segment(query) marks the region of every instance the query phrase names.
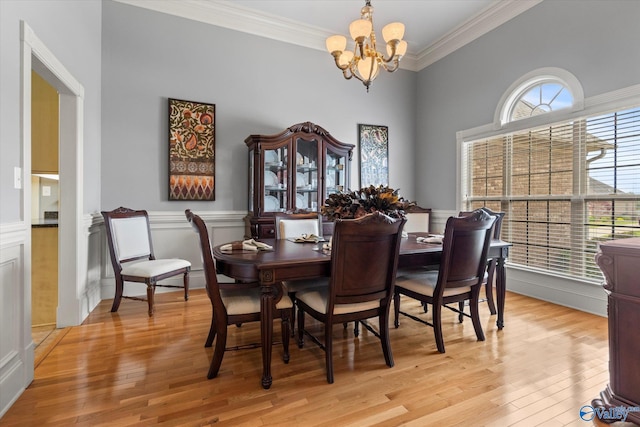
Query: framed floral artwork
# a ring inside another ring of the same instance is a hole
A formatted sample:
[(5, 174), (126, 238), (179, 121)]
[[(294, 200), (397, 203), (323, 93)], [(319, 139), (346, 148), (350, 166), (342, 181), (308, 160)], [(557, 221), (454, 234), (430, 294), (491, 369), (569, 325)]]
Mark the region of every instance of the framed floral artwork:
[(358, 124), (359, 144), (360, 187), (377, 186), (388, 186), (389, 177), (388, 170), (388, 127), (375, 125)]
[(173, 99), (169, 98), (168, 102), (169, 124), (169, 200), (211, 201), (215, 200), (215, 105), (204, 103)]

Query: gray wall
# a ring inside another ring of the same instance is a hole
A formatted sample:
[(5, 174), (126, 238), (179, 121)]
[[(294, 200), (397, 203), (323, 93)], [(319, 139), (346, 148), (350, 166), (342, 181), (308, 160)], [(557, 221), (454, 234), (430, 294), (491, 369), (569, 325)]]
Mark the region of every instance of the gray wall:
[(30, 212), (22, 213), (22, 191), (13, 188), (13, 168), (22, 166), (21, 147), (21, 106), (20, 81), (21, 71), (20, 48), (20, 21), (24, 20), (38, 37), (84, 88), (85, 92), (84, 105), (84, 213), (99, 210), (100, 190), (100, 155), (101, 54), (101, 4), (99, 0), (40, 1), (0, 0), (0, 210), (0, 223), (7, 223), (30, 220)]
[(529, 72), (542, 67), (560, 67), (574, 74), (583, 86), (585, 98), (640, 83), (640, 50), (637, 45), (640, 38), (640, 1), (546, 0), (526, 12), (418, 73), (417, 141), (416, 156), (421, 166), (415, 170), (417, 200), (430, 208), (456, 210), (456, 132), (491, 123), (500, 98), (513, 82)]
[[(152, 210), (183, 210), (187, 208), (218, 211), (247, 209), (247, 149), (243, 141), (249, 134), (278, 132), (295, 123), (310, 121), (323, 127), (339, 140), (357, 145), (357, 123), (388, 125), (390, 138), (390, 185), (400, 189), (405, 197), (414, 198), (413, 159), (415, 135), (416, 73), (402, 70), (378, 76), (368, 94), (363, 85), (354, 79), (346, 81), (328, 53), (309, 49), (106, 0), (103, 4), (102, 155), (101, 203), (102, 209), (112, 209), (121, 205)], [(216, 200), (212, 202), (168, 202), (168, 148), (167, 97), (216, 104)], [(358, 156), (356, 150), (352, 164), (352, 187), (358, 186)]]

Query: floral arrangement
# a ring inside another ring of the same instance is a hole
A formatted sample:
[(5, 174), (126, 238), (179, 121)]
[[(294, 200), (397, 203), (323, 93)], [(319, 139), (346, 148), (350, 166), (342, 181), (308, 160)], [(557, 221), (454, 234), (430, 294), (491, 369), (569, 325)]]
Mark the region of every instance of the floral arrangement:
[(355, 219), (374, 212), (382, 212), (391, 217), (396, 218), (404, 217), (404, 210), (415, 203), (407, 201), (400, 197), (398, 188), (395, 190), (386, 186), (374, 186), (372, 185), (355, 191), (341, 192), (330, 194), (321, 208), (321, 213), (331, 220), (340, 219)]

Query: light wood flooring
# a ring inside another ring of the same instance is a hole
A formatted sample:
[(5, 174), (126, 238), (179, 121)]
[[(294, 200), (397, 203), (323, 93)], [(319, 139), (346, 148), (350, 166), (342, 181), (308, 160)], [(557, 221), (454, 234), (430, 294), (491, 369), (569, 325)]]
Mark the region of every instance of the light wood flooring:
[[(304, 426), (592, 426), (579, 418), (579, 408), (597, 397), (608, 381), (607, 319), (508, 292), (504, 331), (498, 331), (484, 303), (481, 312), (487, 341), (477, 343), (470, 319), (459, 325), (455, 313), (444, 310), (445, 355), (437, 352), (431, 328), (402, 317), (400, 328), (390, 330), (395, 367), (386, 367), (378, 339), (363, 328), (359, 338), (354, 340), (352, 328), (334, 327), (334, 354), (335, 384), (326, 384), (324, 353), (309, 340), (302, 350), (292, 341), (290, 364), (281, 362), (282, 346), (274, 346), (272, 369), (274, 381), (270, 391), (260, 388), (261, 356), (260, 349), (226, 352), (218, 378), (206, 380), (212, 350), (203, 347), (211, 319), (211, 306), (203, 290), (194, 290), (186, 303), (178, 292), (157, 294), (155, 317), (148, 318), (146, 303), (124, 299), (118, 313), (110, 313), (111, 300), (102, 301), (81, 326), (69, 328), (36, 369), (34, 381), (0, 421), (0, 426), (121, 426), (134, 425), (201, 426), (208, 425), (255, 426), (297, 425)], [(258, 323), (230, 327), (228, 346), (259, 341)], [(403, 308), (417, 315), (422, 311), (416, 302), (403, 298)], [(322, 328), (308, 319), (308, 324), (318, 332)], [(279, 334), (279, 322), (273, 328)]]

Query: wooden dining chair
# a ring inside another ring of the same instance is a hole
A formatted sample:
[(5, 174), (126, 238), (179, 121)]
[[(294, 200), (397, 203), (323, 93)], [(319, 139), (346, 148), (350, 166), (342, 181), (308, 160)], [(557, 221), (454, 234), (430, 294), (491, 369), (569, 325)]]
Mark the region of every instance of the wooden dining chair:
[(428, 233), (430, 230), (430, 223), (431, 209), (422, 207), (415, 205), (413, 205), (405, 209), (405, 216), (407, 221), (403, 229), (405, 233), (409, 233), (422, 232)]
[[(144, 298), (123, 295), (124, 289), (124, 282), (133, 282), (146, 283), (147, 289), (148, 315), (152, 316), (154, 312), (154, 296), (156, 287), (184, 288), (184, 299), (188, 301), (190, 261), (180, 259), (156, 259), (153, 250), (148, 214), (146, 210), (133, 210), (122, 206), (114, 210), (101, 212), (104, 220), (110, 256), (115, 277), (115, 294), (111, 312), (117, 312), (122, 298), (126, 298), (145, 301)], [(183, 275), (183, 285), (162, 284), (158, 281), (178, 275)]]
[(313, 212), (307, 213), (295, 213), (279, 212), (274, 215), (275, 233), (276, 239), (294, 238), (299, 237), (303, 234), (309, 235), (313, 234), (319, 237), (322, 237), (322, 218), (321, 214)]
[[(344, 324), (351, 321), (361, 321), (374, 317), (379, 317), (378, 333), (365, 322), (360, 322), (380, 339), (386, 364), (391, 368), (394, 364), (389, 338), (389, 314), (397, 268), (402, 229), (406, 219), (395, 219), (378, 212), (357, 219), (336, 221), (333, 237), (331, 253), (331, 274), (328, 287), (322, 287), (300, 291), (297, 295), (298, 317), (298, 347), (304, 346), (304, 334), (306, 334), (325, 351), (327, 378), (328, 383), (334, 383), (332, 352), (332, 332), (334, 324)], [(324, 343), (304, 329), (305, 312), (324, 324)]]
[[(497, 262), (495, 258), (489, 258), (487, 261), (487, 279), (485, 283), (485, 299), (488, 305), (491, 314), (496, 315), (496, 309), (493, 296), (494, 281)], [(493, 227), (493, 239), (501, 239), (501, 234), (502, 222), (505, 215), (505, 212), (495, 212), (485, 207), (481, 208), (491, 216), (496, 218)], [(461, 211), (458, 216), (464, 216), (472, 214), (474, 211)], [(459, 310), (463, 313), (465, 302), (459, 302)], [(459, 321), (462, 322), (464, 316), (461, 312), (459, 315)]]
[[(321, 213), (291, 213), (279, 212), (274, 215), (276, 239), (280, 239), (297, 238), (304, 234), (309, 235), (313, 234), (319, 237), (322, 237), (323, 222)], [(283, 282), (284, 287), (295, 306), (297, 292), (309, 289), (328, 285), (328, 280), (308, 279), (303, 279), (299, 280), (288, 280)], [(292, 326), (291, 330), (292, 336), (295, 336), (295, 318), (296, 314), (294, 309), (292, 316)]]
[[(205, 223), (199, 216), (187, 209), (185, 213), (187, 219), (199, 236), (199, 240), (202, 256), (206, 290), (212, 306), (212, 316), (210, 329), (204, 347), (211, 347), (215, 338), (216, 342), (213, 356), (207, 376), (210, 380), (218, 375), (225, 351), (253, 348), (261, 348), (261, 343), (226, 348), (228, 326), (241, 324), (254, 321), (260, 321), (261, 290), (252, 283), (244, 284), (238, 283), (233, 287), (220, 288), (218, 281), (208, 233)], [(284, 363), (289, 363), (289, 352), (290, 322), (293, 306), (291, 300), (287, 295), (283, 295), (281, 299), (277, 302), (273, 311), (275, 318), (281, 318), (283, 352), (283, 359)]]
[[(484, 335), (480, 321), (478, 309), (479, 290), (486, 277), (486, 265), (487, 255), (492, 236), (492, 226), (496, 219), (484, 211), (478, 210), (472, 214), (464, 217), (451, 217), (447, 220), (443, 242), (441, 262), (438, 270), (413, 271), (412, 273), (397, 278), (394, 295), (395, 327), (399, 327), (399, 314), (433, 327), (438, 352), (445, 353), (441, 322), (442, 307), (448, 304), (461, 301), (470, 300), (471, 316), (477, 339), (483, 341)], [(402, 311), (400, 305), (402, 294), (432, 306), (432, 323)]]

